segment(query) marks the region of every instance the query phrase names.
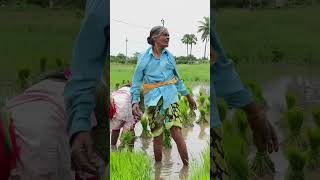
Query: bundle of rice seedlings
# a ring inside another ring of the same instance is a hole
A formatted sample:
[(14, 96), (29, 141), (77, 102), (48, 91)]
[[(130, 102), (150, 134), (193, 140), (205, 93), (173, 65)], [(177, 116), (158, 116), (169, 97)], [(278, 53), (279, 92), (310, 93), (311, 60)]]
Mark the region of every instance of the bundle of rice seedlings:
[(285, 98), (286, 98), (287, 109), (289, 110), (295, 107), (296, 105), (296, 99), (295, 95), (289, 92), (287, 93)]
[(206, 111), (203, 107), (199, 107), (200, 115), (200, 117), (198, 123), (203, 123), (207, 122), (206, 113)]
[[(133, 152), (127, 151), (123, 150), (125, 151), (113, 152), (110, 153), (111, 157), (110, 162), (111, 160), (110, 167), (110, 179), (113, 180), (130, 180), (137, 179), (149, 180), (153, 179), (152, 174), (152, 161), (150, 157), (140, 152)], [(109, 177), (104, 177), (103, 179), (107, 179)]]
[(129, 149), (130, 147), (131, 145), (132, 147), (132, 143), (134, 139), (134, 133), (132, 131), (129, 131), (122, 133), (121, 138), (121, 146), (125, 148), (125, 149)]
[(148, 131), (148, 126), (149, 122), (147, 118), (147, 116), (143, 115), (140, 121), (141, 124), (143, 129), (142, 134), (141, 136), (145, 138), (151, 138), (152, 136), (149, 130)]
[(306, 164), (306, 157), (305, 153), (300, 150), (297, 146), (292, 146), (288, 148), (287, 156), (289, 163), (289, 168), (285, 179), (288, 180), (304, 180), (305, 178), (304, 172), (304, 168)]
[(208, 115), (210, 115), (210, 101), (206, 101), (206, 110)]
[(250, 168), (255, 176), (257, 178), (269, 175), (273, 175), (275, 172), (275, 168), (274, 164), (269, 155), (267, 151), (257, 151), (255, 157), (252, 162), (250, 166)]
[(309, 148), (308, 151), (308, 160), (307, 164), (308, 168), (313, 169), (315, 169), (319, 167), (320, 165), (320, 130), (319, 128), (315, 128), (308, 131)]
[(320, 108), (313, 110), (312, 114), (313, 118), (314, 121), (318, 128), (319, 127), (320, 129)]
[(167, 129), (165, 129), (163, 133), (164, 133), (164, 138), (163, 143), (165, 148), (167, 149), (171, 149), (172, 148), (171, 139), (170, 131)]
[(199, 99), (199, 106), (202, 106), (203, 107), (205, 103), (206, 97), (204, 96), (200, 96)]
[(218, 99), (217, 103), (219, 115), (222, 122), (225, 120), (227, 113), (227, 105), (225, 101), (220, 99)]
[(188, 112), (188, 106), (183, 102), (185, 101), (181, 101), (180, 106), (180, 113), (182, 121), (182, 123), (184, 126), (185, 127), (189, 127), (193, 125), (192, 118), (189, 117)]
[(303, 139), (302, 138), (301, 131), (304, 119), (304, 115), (303, 111), (299, 108), (295, 107), (296, 108), (293, 108), (287, 112), (287, 120), (289, 128), (290, 134), (289, 140), (288, 143), (293, 145), (297, 145), (297, 146), (302, 148), (304, 145)]

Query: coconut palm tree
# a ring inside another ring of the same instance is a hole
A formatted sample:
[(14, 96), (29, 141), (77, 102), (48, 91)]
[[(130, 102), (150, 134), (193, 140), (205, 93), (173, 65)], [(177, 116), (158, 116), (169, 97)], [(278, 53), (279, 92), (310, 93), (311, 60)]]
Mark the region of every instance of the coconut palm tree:
[(210, 28), (209, 17), (204, 17), (204, 21), (199, 21), (200, 24), (202, 24), (198, 26), (199, 30), (198, 28), (198, 33), (202, 33), (201, 36), (202, 41), (205, 42), (204, 56), (202, 57), (206, 58), (206, 49), (207, 43), (209, 40)]
[(198, 39), (197, 38), (194, 34), (189, 34), (190, 38), (189, 36), (190, 51), (190, 57), (192, 54), (192, 45), (194, 44), (195, 45)]
[(189, 34), (185, 34), (182, 39), (181, 38), (182, 43), (187, 45), (187, 57), (188, 55), (188, 54), (189, 50), (188, 52), (189, 41), (190, 37), (189, 39)]

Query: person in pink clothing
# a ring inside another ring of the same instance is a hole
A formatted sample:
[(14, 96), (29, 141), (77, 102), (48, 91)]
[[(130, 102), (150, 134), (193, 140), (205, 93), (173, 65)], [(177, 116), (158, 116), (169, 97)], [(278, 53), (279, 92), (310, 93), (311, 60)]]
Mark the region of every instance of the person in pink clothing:
[[(113, 148), (116, 148), (117, 141), (118, 141), (121, 129), (122, 129), (122, 134), (123, 134), (130, 131), (134, 134), (134, 129), (135, 125), (139, 120), (139, 118), (134, 116), (132, 112), (131, 99), (130, 91), (131, 87), (131, 84), (127, 84), (129, 85), (125, 85), (116, 91), (111, 94), (110, 99), (110, 107), (112, 108), (109, 119), (110, 119), (110, 129), (112, 130), (111, 139), (111, 144)], [(131, 146), (133, 145), (134, 141), (131, 141)]]
[[(63, 93), (66, 84), (71, 74), (67, 69), (65, 72), (60, 72), (51, 74), (35, 83), (6, 103), (5, 107), (1, 108), (1, 112), (6, 112), (14, 128), (11, 134), (15, 137), (13, 145), (17, 145), (18, 154), (13, 167), (6, 174), (10, 180), (18, 179), (25, 180), (46, 180), (50, 179), (73, 180), (81, 180), (96, 179), (97, 175), (90, 175), (85, 172), (80, 170), (74, 171), (73, 169), (75, 165), (71, 161), (71, 157), (70, 138), (67, 132), (68, 117), (65, 109)], [(93, 128), (97, 126), (98, 117), (96, 111), (91, 114), (91, 120), (90, 124)], [(99, 166), (103, 167), (103, 161), (100, 157), (96, 157), (100, 164)], [(102, 167), (101, 171), (105, 170)], [(0, 125), (2, 120), (0, 118)], [(1, 150), (0, 155), (1, 158)]]

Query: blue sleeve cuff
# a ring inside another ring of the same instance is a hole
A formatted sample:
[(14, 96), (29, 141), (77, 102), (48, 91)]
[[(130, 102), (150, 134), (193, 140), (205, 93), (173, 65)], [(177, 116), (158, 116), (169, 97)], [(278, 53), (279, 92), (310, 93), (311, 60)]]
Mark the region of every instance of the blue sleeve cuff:
[(230, 108), (238, 108), (243, 107), (253, 102), (253, 97), (249, 89), (245, 88), (237, 92), (224, 97), (224, 99)]

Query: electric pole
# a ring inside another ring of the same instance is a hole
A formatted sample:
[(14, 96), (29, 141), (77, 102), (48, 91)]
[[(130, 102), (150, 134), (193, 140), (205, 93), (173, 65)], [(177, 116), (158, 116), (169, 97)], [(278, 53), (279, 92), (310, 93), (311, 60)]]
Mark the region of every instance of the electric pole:
[(125, 63), (127, 64), (128, 57), (127, 56), (127, 44), (128, 40), (126, 36), (126, 58)]

